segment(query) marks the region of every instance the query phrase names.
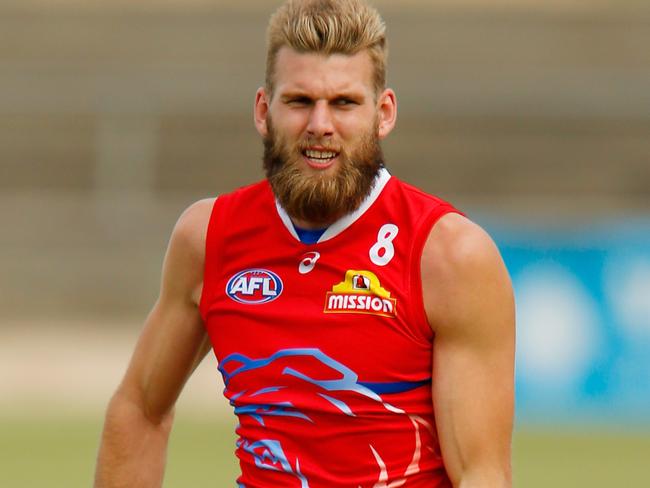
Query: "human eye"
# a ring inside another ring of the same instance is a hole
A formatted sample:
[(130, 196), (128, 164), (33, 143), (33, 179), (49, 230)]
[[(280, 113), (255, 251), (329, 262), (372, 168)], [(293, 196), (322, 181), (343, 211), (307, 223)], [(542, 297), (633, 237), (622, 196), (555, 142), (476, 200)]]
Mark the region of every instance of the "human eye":
[(335, 99), (334, 99), (332, 103), (333, 105), (343, 107), (349, 106), (358, 105), (358, 102), (349, 97), (339, 97)]
[(291, 106), (298, 106), (296, 107), (306, 106), (310, 105), (312, 101), (309, 97), (303, 96), (294, 96), (286, 98), (286, 103)]

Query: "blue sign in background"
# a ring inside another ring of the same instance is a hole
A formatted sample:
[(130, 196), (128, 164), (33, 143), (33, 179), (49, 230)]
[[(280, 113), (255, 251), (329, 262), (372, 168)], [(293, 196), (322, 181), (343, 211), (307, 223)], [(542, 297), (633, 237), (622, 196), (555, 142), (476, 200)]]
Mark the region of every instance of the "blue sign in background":
[(517, 362), (516, 366), (517, 414), (519, 420), (533, 422), (569, 422), (650, 423), (650, 221), (624, 222), (589, 227), (553, 230), (484, 224), (499, 246), (513, 281), (517, 306)]

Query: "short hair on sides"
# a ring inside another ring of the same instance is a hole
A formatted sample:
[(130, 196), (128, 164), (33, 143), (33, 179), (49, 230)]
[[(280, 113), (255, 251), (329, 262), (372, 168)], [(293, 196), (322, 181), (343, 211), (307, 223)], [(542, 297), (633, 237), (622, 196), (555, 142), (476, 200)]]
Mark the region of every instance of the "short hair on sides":
[(266, 85), (267, 90), (271, 95), (275, 87), (274, 82), (275, 65), (278, 53), (282, 47), (287, 46), (300, 53), (339, 54), (353, 55), (364, 50), (368, 51), (374, 68), (373, 81), (375, 91), (377, 95), (386, 87), (386, 68), (388, 53), (388, 47), (386, 37), (386, 26), (378, 11), (364, 0), (287, 0), (270, 18), (267, 33)]

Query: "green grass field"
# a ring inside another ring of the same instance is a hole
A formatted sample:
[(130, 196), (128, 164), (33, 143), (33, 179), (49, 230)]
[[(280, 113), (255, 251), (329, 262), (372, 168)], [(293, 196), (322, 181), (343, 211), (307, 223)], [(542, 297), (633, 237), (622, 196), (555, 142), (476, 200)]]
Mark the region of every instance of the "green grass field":
[[(515, 486), (527, 488), (581, 488), (617, 488), (650, 486), (650, 436), (647, 431), (640, 433), (619, 433), (590, 431), (571, 429), (522, 429), (517, 430), (514, 441), (514, 466)], [(0, 488), (74, 488), (91, 486), (96, 454), (102, 419), (59, 417), (39, 420), (31, 417), (0, 417)], [(165, 488), (234, 487), (238, 471), (234, 458), (234, 440), (233, 425), (222, 419), (211, 421), (179, 413), (171, 440)]]

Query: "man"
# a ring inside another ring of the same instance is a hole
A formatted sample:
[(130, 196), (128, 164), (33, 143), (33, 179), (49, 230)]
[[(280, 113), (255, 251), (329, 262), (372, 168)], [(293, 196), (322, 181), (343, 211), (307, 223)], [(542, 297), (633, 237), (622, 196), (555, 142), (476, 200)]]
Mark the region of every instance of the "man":
[(513, 409), (514, 310), (509, 278), (495, 246), (485, 232), (440, 199), (425, 194), (391, 176), (384, 167), (379, 141), (392, 131), (396, 118), (395, 92), (385, 88), (386, 28), (378, 13), (362, 0), (290, 0), (270, 19), (266, 83), (255, 99), (255, 126), (264, 139), (266, 181), (211, 200), (200, 201), (186, 210), (174, 229), (164, 264), (160, 297), (148, 317), (127, 372), (109, 405), (97, 467), (95, 487), (160, 487), (174, 405), (185, 381), (212, 346), (226, 386), (225, 393), (239, 418), (237, 451), (242, 471), (240, 487), (510, 487), (510, 449)]

